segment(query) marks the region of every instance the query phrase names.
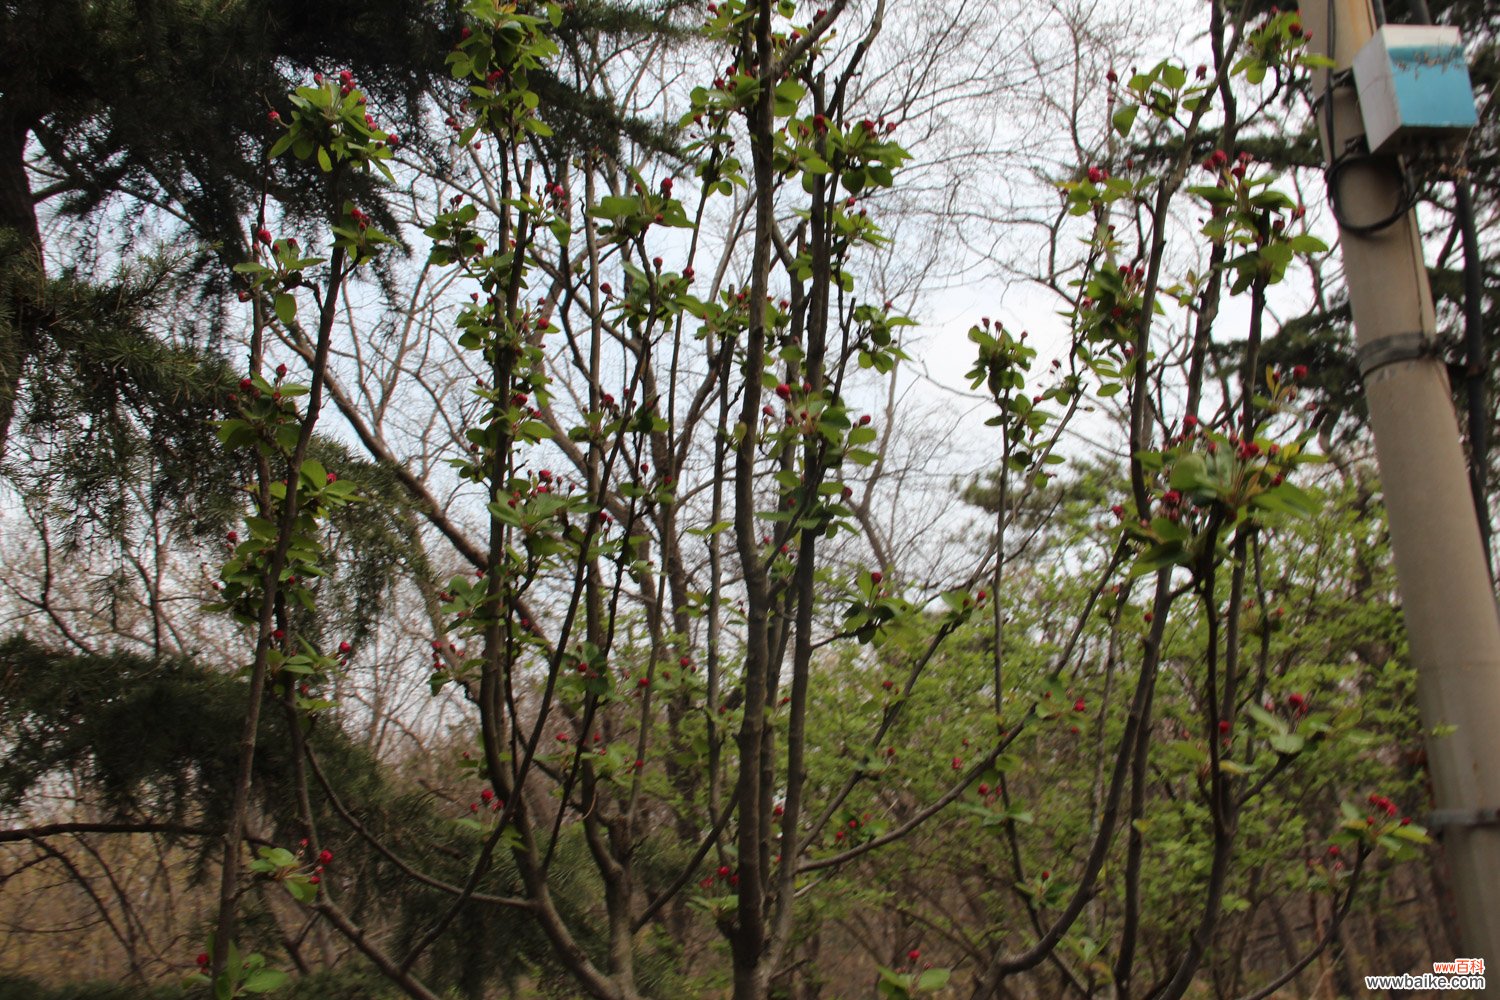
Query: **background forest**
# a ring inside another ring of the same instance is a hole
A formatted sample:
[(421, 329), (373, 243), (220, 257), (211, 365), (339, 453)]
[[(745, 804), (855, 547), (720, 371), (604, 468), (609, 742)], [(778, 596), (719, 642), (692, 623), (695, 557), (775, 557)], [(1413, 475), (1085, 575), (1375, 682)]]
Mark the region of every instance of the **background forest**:
[[(1417, 972), (1460, 953), (1440, 848), (1422, 827), (1431, 796), (1410, 670), (1310, 107), (1317, 48), (1293, 10), (1222, 0), (1176, 8), (1070, 0), (648, 2), (16, 0), (0, 8), (0, 999), (279, 996), (305, 998), (1339, 997), (1363, 995), (1363, 974)], [(1389, 1), (1391, 20), (1432, 17), (1465, 29), (1482, 118), (1464, 169), (1421, 177), (1419, 208), (1484, 522), (1497, 479), (1488, 355), (1500, 281), (1496, 112), (1500, 15), (1482, 0)]]

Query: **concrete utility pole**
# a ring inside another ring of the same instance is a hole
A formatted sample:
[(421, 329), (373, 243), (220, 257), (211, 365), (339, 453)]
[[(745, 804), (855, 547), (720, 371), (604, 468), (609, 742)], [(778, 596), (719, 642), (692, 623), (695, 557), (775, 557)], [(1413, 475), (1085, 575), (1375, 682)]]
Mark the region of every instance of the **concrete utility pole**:
[[(1370, 419), (1375, 440), (1412, 660), (1418, 675), (1418, 697), (1437, 803), (1430, 824), (1440, 837), (1452, 875), (1463, 943), (1463, 957), (1483, 958), (1490, 976), (1500, 970), (1500, 874), (1500, 622), (1482, 548), (1445, 367), (1433, 350), (1434, 310), (1415, 213), (1409, 211), (1390, 226), (1364, 236), (1341, 227), (1340, 238)], [(1345, 70), (1377, 27), (1369, 0), (1308, 0), (1300, 11), (1317, 49), (1326, 53), (1331, 38), (1338, 70)], [(1339, 177), (1342, 214), (1355, 227), (1387, 216), (1404, 196), (1390, 161), (1372, 158), (1346, 164)], [(1327, 113), (1318, 116), (1331, 160), (1364, 131), (1353, 85), (1336, 86), (1331, 95), (1336, 148), (1329, 149)], [(1457, 726), (1450, 736), (1431, 735), (1436, 726)], [(1321, 72), (1315, 86), (1326, 90), (1331, 75)]]

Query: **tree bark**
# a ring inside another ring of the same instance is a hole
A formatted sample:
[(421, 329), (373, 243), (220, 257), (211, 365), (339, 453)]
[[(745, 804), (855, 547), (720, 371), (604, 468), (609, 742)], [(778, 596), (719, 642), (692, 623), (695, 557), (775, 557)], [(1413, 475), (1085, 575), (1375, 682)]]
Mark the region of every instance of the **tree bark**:
[(41, 238), (25, 163), (25, 149), (35, 117), (11, 101), (0, 100), (0, 262), (0, 352), (0, 460), (4, 457), (10, 426), (14, 417), (22, 370), (36, 349), (39, 333), (40, 292), (45, 275)]

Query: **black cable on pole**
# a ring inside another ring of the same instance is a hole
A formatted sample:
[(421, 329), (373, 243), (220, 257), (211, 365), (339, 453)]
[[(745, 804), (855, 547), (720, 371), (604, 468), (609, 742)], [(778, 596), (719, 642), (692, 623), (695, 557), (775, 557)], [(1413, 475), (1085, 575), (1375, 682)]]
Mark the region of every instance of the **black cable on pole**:
[(1462, 231), (1464, 255), (1465, 381), (1470, 450), (1470, 483), (1487, 565), (1493, 582), (1494, 570), (1491, 558), (1492, 529), (1488, 500), (1489, 432), (1487, 379), (1488, 363), (1483, 324), (1483, 277), (1476, 221), (1470, 186), (1465, 178), (1455, 180), (1455, 211)]
[[(1464, 301), (1465, 384), (1470, 452), (1470, 480), (1471, 492), (1482, 540), (1486, 564), (1493, 583), (1495, 576), (1491, 550), (1493, 531), (1490, 516), (1487, 485), (1489, 462), (1488, 365), (1483, 316), (1483, 272), (1476, 217), (1470, 184), (1460, 173), (1454, 180), (1455, 199), (1454, 214), (1462, 235), (1464, 259), (1463, 273)], [(1426, 0), (1409, 0), (1414, 24), (1431, 24), (1432, 20)]]
[[(1341, 144), (1336, 137), (1332, 95), (1336, 87), (1352, 85), (1352, 71), (1338, 72), (1330, 69), (1327, 87), (1321, 98), (1325, 117), (1330, 162), (1325, 171), (1325, 181), (1329, 194), (1330, 210), (1341, 229), (1355, 235), (1367, 236), (1386, 229), (1400, 221), (1419, 201), (1419, 193), (1412, 185), (1409, 174), (1396, 157), (1372, 157), (1363, 137)], [(1400, 186), (1400, 199), (1387, 216), (1367, 223), (1359, 223), (1347, 218), (1343, 210), (1340, 179), (1345, 170), (1356, 165), (1369, 166), (1377, 162), (1385, 164), (1396, 173)], [(1330, 57), (1337, 57), (1337, 24), (1334, 0), (1328, 0), (1329, 48)]]
[[(1335, 87), (1349, 85), (1351, 74), (1330, 71), (1327, 89), (1322, 97), (1331, 160), (1325, 172), (1331, 211), (1342, 230), (1365, 237), (1394, 225), (1416, 206), (1421, 196), (1398, 157), (1372, 157), (1362, 138), (1341, 148), (1335, 136), (1332, 94)], [(1492, 529), (1488, 502), (1489, 430), (1487, 381), (1488, 363), (1483, 324), (1483, 278), (1476, 219), (1470, 186), (1461, 174), (1455, 180), (1455, 217), (1463, 237), (1464, 254), (1465, 378), (1470, 456), (1470, 487), (1487, 565), (1493, 583), (1495, 576), (1491, 552)], [(1357, 164), (1371, 165), (1380, 160), (1397, 173), (1401, 191), (1397, 206), (1385, 217), (1369, 223), (1355, 223), (1344, 216), (1340, 195), (1340, 178), (1344, 170)], [(1329, 55), (1337, 53), (1337, 23), (1334, 0), (1328, 0)], [(1432, 24), (1426, 0), (1408, 0), (1414, 23)], [(1386, 24), (1383, 0), (1372, 0), (1378, 25)]]

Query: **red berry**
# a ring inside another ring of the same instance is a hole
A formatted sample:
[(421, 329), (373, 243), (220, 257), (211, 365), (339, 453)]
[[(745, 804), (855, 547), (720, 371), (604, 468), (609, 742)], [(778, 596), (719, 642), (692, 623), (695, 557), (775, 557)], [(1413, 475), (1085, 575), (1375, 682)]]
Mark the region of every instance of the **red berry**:
[(1225, 719), (1218, 722), (1218, 731), (1222, 734), (1226, 734), (1230, 732), (1231, 724), (1229, 720)]
[(352, 651), (352, 645), (346, 641), (341, 641), (338, 647), (339, 653), (345, 655)]
[(918, 961), (921, 953), (918, 949), (911, 949), (907, 954), (908, 960), (914, 962)]
[(329, 864), (333, 859), (333, 853), (327, 849), (323, 849), (318, 856), (319, 863), (323, 865)]
[(1299, 364), (1294, 366), (1291, 374), (1294, 379), (1300, 381), (1305, 379), (1308, 374), (1308, 369), (1306, 365)]
[(200, 967), (206, 967), (210, 961), (210, 956), (206, 953), (199, 953), (196, 959), (196, 964)]
[(268, 245), (272, 242), (272, 235), (268, 229), (262, 227), (257, 230), (256, 234), (256, 238), (260, 243)]
[(883, 574), (879, 571), (872, 571), (871, 576), (871, 580), (873, 584), (877, 585), (881, 583), (883, 579)]
[(1086, 703), (1083, 698), (1079, 698), (1074, 703), (1073, 708), (1075, 712), (1083, 712), (1086, 708)]

